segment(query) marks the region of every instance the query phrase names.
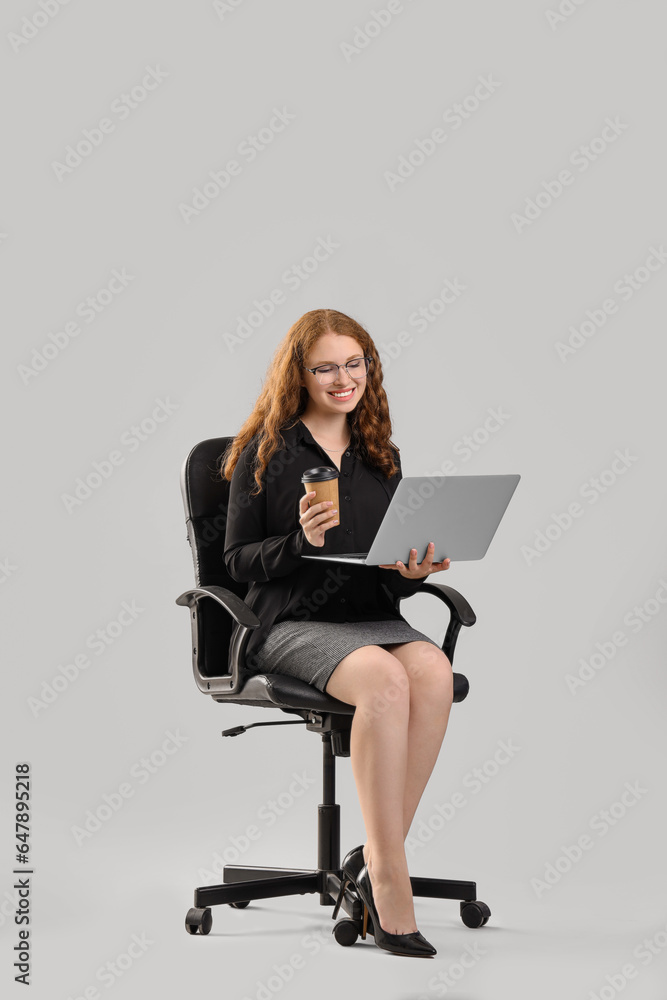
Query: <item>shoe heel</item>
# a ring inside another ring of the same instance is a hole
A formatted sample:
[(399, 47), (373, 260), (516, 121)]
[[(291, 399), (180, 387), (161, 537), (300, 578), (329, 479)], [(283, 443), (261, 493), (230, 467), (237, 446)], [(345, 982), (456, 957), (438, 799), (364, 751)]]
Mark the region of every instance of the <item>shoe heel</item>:
[(332, 919), (335, 920), (338, 915), (347, 886), (352, 884), (350, 878), (344, 874), (342, 878), (338, 896), (332, 914)]

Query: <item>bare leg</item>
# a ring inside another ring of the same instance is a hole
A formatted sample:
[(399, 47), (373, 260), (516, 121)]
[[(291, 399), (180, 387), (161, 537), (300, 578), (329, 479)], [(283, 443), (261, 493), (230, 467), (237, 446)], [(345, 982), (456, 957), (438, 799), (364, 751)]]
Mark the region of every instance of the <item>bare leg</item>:
[[(453, 685), (451, 665), (445, 654), (428, 642), (392, 644), (390, 654), (403, 666), (403, 675), (390, 668), (380, 654), (390, 651), (374, 646), (362, 647), (341, 661), (327, 685), (327, 692), (357, 707), (351, 733), (351, 760), (368, 838), (363, 854), (368, 866), (381, 925), (391, 933), (405, 933), (416, 929), (411, 889), (403, 842), (409, 831), (415, 812), (438, 756), (447, 726), (452, 700)], [(402, 818), (400, 851), (396, 849), (398, 815)], [(407, 729), (405, 719), (406, 691), (408, 704)], [(404, 740), (396, 738), (404, 732)]]
[(408, 730), (408, 755), (404, 796), (403, 817), (404, 840), (408, 834), (419, 803), (439, 755), (446, 731), (452, 704), (453, 690), (453, 676), (451, 664), (443, 651), (426, 642), (418, 641), (389, 646), (389, 651), (404, 665), (410, 684), (410, 714)]
[(405, 669), (397, 658), (381, 647), (368, 645), (357, 649), (342, 659), (329, 679), (325, 692), (356, 707), (351, 730), (350, 757), (364, 822), (371, 850), (367, 858), (370, 877), (381, 926), (389, 933), (408, 933), (417, 930), (412, 893), (404, 847), (404, 805), (408, 750), (408, 729), (410, 710), (410, 691)]

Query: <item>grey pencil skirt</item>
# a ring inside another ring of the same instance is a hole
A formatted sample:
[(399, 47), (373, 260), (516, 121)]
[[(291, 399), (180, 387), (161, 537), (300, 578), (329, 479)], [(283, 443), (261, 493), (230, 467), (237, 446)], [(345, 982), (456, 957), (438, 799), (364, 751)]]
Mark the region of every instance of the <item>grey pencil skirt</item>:
[(436, 642), (401, 619), (351, 622), (302, 621), (287, 619), (274, 624), (257, 654), (258, 672), (287, 674), (303, 681), (324, 692), (328, 681), (335, 668), (344, 656), (362, 646), (421, 641), (427, 641), (440, 648)]

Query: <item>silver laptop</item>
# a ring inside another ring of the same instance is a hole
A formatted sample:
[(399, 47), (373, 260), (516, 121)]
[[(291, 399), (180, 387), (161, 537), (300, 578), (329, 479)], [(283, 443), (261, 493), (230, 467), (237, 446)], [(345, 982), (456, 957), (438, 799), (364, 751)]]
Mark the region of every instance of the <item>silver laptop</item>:
[(416, 548), (418, 564), (425, 558), (429, 541), (434, 541), (433, 562), (440, 562), (447, 558), (453, 561), (476, 560), (484, 557), (521, 477), (517, 474), (498, 475), (469, 475), (414, 477), (402, 477), (369, 551), (319, 555), (304, 555), (303, 558), (369, 565), (394, 564), (400, 559), (408, 567), (411, 548)]

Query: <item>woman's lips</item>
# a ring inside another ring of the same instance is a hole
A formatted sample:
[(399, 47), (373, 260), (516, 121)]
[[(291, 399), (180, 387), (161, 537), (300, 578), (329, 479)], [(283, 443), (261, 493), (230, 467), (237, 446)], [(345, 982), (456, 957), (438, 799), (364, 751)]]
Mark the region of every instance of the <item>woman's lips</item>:
[(348, 394), (344, 396), (334, 396), (333, 391), (328, 391), (328, 394), (332, 396), (332, 398), (337, 399), (344, 401), (351, 398), (354, 393), (356, 387), (352, 387), (348, 392)]

